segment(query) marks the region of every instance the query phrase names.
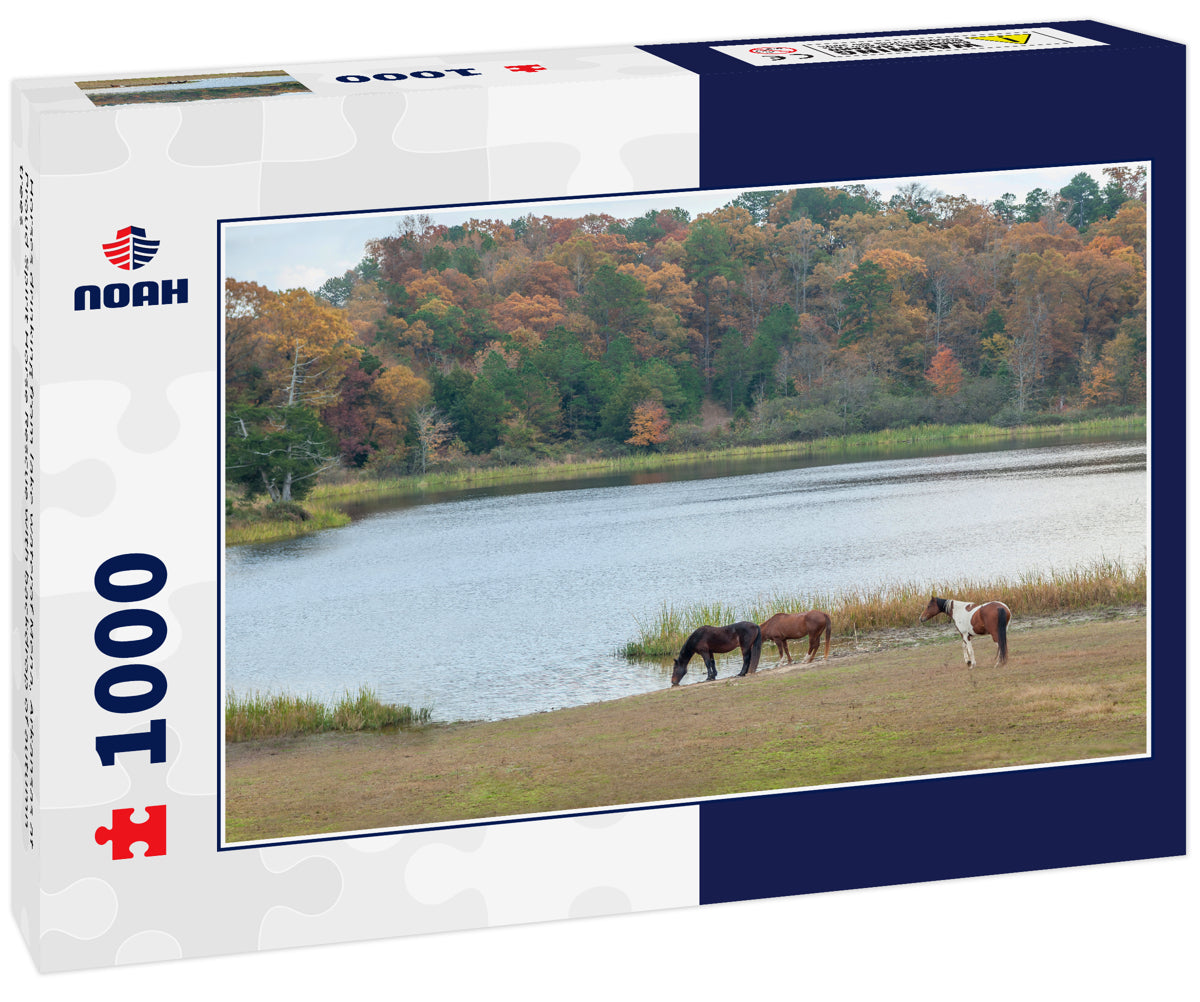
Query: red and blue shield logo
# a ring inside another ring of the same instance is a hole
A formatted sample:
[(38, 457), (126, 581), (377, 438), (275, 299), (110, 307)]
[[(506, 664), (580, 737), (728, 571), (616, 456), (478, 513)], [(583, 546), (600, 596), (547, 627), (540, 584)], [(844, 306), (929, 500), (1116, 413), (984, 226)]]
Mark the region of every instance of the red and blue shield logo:
[(105, 256), (113, 265), (124, 270), (136, 270), (149, 263), (158, 251), (160, 240), (147, 239), (145, 229), (131, 225), (119, 230), (114, 241), (102, 245)]

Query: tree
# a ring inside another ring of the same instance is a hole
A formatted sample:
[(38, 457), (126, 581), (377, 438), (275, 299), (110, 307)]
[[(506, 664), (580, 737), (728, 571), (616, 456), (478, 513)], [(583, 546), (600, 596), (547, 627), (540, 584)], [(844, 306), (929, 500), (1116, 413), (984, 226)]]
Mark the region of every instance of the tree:
[(355, 286), (361, 280), (355, 270), (348, 270), (342, 276), (329, 278), (316, 290), (315, 295), (325, 300), (335, 307), (343, 307), (349, 298)]
[(670, 420), (662, 403), (658, 400), (650, 399), (642, 401), (635, 405), (630, 426), (631, 435), (626, 441), (630, 445), (650, 447), (667, 440)]
[(880, 311), (890, 296), (892, 287), (884, 267), (870, 260), (865, 260), (837, 283), (846, 296), (841, 313), (848, 329), (843, 332), (840, 342), (843, 346), (871, 336), (875, 331)]
[(1017, 216), (1017, 221), (1031, 223), (1038, 222), (1047, 210), (1051, 202), (1052, 196), (1042, 188), (1035, 188), (1029, 192)]
[(1144, 204), (1146, 197), (1146, 184), (1148, 171), (1145, 165), (1129, 166), (1118, 165), (1102, 168), (1102, 174), (1109, 178), (1109, 183), (1117, 185), (1121, 190), (1124, 197), (1122, 202), (1129, 200), (1137, 200)]
[(994, 215), (1004, 223), (1011, 223), (1016, 219), (1017, 213), (1016, 196), (1011, 193), (1004, 193), (1001, 198), (993, 201), (991, 208)]
[(247, 497), (251, 498), (265, 494), (276, 504), (302, 500), (312, 488), (318, 475), (336, 466), (337, 459), (328, 433), (314, 412), (304, 406), (260, 408), (232, 408), (227, 416), (226, 478), (242, 487)]
[(1068, 203), (1065, 212), (1068, 219), (1081, 233), (1093, 222), (1102, 217), (1106, 206), (1106, 201), (1102, 194), (1098, 182), (1090, 175), (1085, 172), (1079, 172), (1059, 192), (1059, 197)]
[(934, 357), (930, 366), (926, 373), (926, 377), (933, 386), (935, 394), (939, 396), (952, 396), (957, 394), (961, 388), (963, 377), (963, 371), (949, 346), (942, 346)]
[(1088, 379), (1082, 389), (1085, 405), (1092, 406), (1140, 402), (1145, 386), (1138, 363), (1136, 347), (1132, 338), (1124, 333), (1118, 333), (1113, 339), (1105, 344), (1101, 351), (1100, 357), (1091, 367)]
[(302, 289), (295, 289), (275, 296), (267, 302), (259, 316), (263, 341), (270, 353), (267, 377), (273, 387), (273, 402), (284, 407), (321, 405), (330, 401), (343, 372), (351, 360), (350, 344), (355, 333), (343, 312)]
[(647, 321), (647, 308), (644, 285), (631, 275), (620, 271), (610, 265), (602, 265), (597, 270), (587, 285), (582, 301), (585, 313), (596, 325), (597, 330), (603, 338), (606, 351), (614, 338), (622, 334), (632, 337), (634, 333), (644, 331)]
[(732, 250), (728, 232), (709, 216), (701, 216), (692, 226), (684, 246), (687, 257), (687, 272), (693, 276), (702, 311), (701, 326), (702, 339), (700, 363), (708, 387), (712, 385), (713, 330), (714, 322), (719, 319), (718, 301), (721, 292), (729, 288), (729, 280), (736, 277), (740, 269)]
[(435, 406), (427, 405), (418, 409), (414, 415), (414, 428), (418, 445), (418, 459), (421, 475), (425, 474), (429, 459), (436, 456), (438, 451), (448, 438), (450, 426)]
[(267, 361), (265, 348), (261, 336), (263, 312), (275, 295), (260, 284), (227, 279), (225, 285), (225, 390), (227, 400), (232, 403), (262, 403), (267, 390), (264, 385), (264, 367)]
[(791, 222), (779, 229), (776, 238), (778, 244), (784, 251), (792, 283), (793, 293), (793, 308), (798, 315), (808, 311), (808, 287), (812, 266), (824, 235), (824, 229), (810, 219), (802, 218)]
[(766, 190), (760, 191), (744, 192), (727, 205), (747, 209), (756, 225), (766, 222), (771, 205), (782, 192), (778, 190)]

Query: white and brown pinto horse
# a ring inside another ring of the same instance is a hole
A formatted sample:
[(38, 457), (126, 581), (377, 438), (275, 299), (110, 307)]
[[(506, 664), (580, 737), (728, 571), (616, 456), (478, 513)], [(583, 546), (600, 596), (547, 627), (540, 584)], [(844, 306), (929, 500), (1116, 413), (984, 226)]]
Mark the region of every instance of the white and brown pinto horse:
[(999, 647), (996, 665), (1006, 664), (1008, 652), (1007, 645), (1007, 627), (1011, 619), (1011, 611), (1003, 602), (993, 601), (979, 604), (957, 600), (932, 597), (920, 618), (922, 623), (942, 613), (947, 614), (962, 637), (964, 656), (968, 668), (974, 668), (976, 663), (971, 639), (978, 636), (990, 636)]

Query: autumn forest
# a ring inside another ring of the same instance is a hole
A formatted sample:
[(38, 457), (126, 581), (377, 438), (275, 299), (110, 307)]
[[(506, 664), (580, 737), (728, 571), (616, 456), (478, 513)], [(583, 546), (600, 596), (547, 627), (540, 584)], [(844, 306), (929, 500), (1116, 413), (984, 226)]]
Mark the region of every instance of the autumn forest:
[(988, 422), (1004, 426), (1144, 409), (1146, 386), (1146, 174), (1143, 168), (1109, 167), (1097, 178), (1082, 171), (1058, 192), (1036, 189), (986, 204), (910, 182), (887, 200), (866, 185), (746, 192), (695, 218), (681, 208), (654, 209), (636, 217), (520, 215), (445, 226), (426, 215), (405, 215), (391, 235), (367, 242), (360, 264), (316, 289), (274, 290), (229, 276), (225, 296), (226, 466), (231, 493), (283, 502), (302, 499), (323, 476), (392, 477), (459, 463), (510, 465), (565, 458), (787, 441), (929, 423)]

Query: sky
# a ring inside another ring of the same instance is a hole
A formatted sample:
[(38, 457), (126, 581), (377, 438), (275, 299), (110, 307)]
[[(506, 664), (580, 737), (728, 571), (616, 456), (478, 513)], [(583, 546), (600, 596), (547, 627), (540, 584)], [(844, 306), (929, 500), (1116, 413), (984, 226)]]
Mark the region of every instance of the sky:
[[(360, 262), (367, 240), (394, 234), (400, 216), (426, 211), (437, 223), (451, 226), (473, 218), (499, 218), (507, 221), (531, 213), (537, 215), (580, 216), (591, 213), (607, 213), (617, 218), (635, 218), (652, 209), (683, 207), (694, 217), (725, 205), (745, 188), (702, 192), (515, 203), (436, 210), (413, 208), (376, 214), (353, 214), (230, 224), (225, 227), (225, 275), (243, 281), (253, 281), (277, 291), (292, 288), (318, 289), (328, 278), (340, 276)], [(1102, 186), (1108, 180), (1100, 173), (1104, 165), (1076, 166), (858, 181), (881, 192), (884, 202), (903, 185), (917, 180), (933, 190), (989, 203), (1011, 192), (1021, 201), (1034, 187), (1056, 192), (1082, 171), (1092, 174)]]

